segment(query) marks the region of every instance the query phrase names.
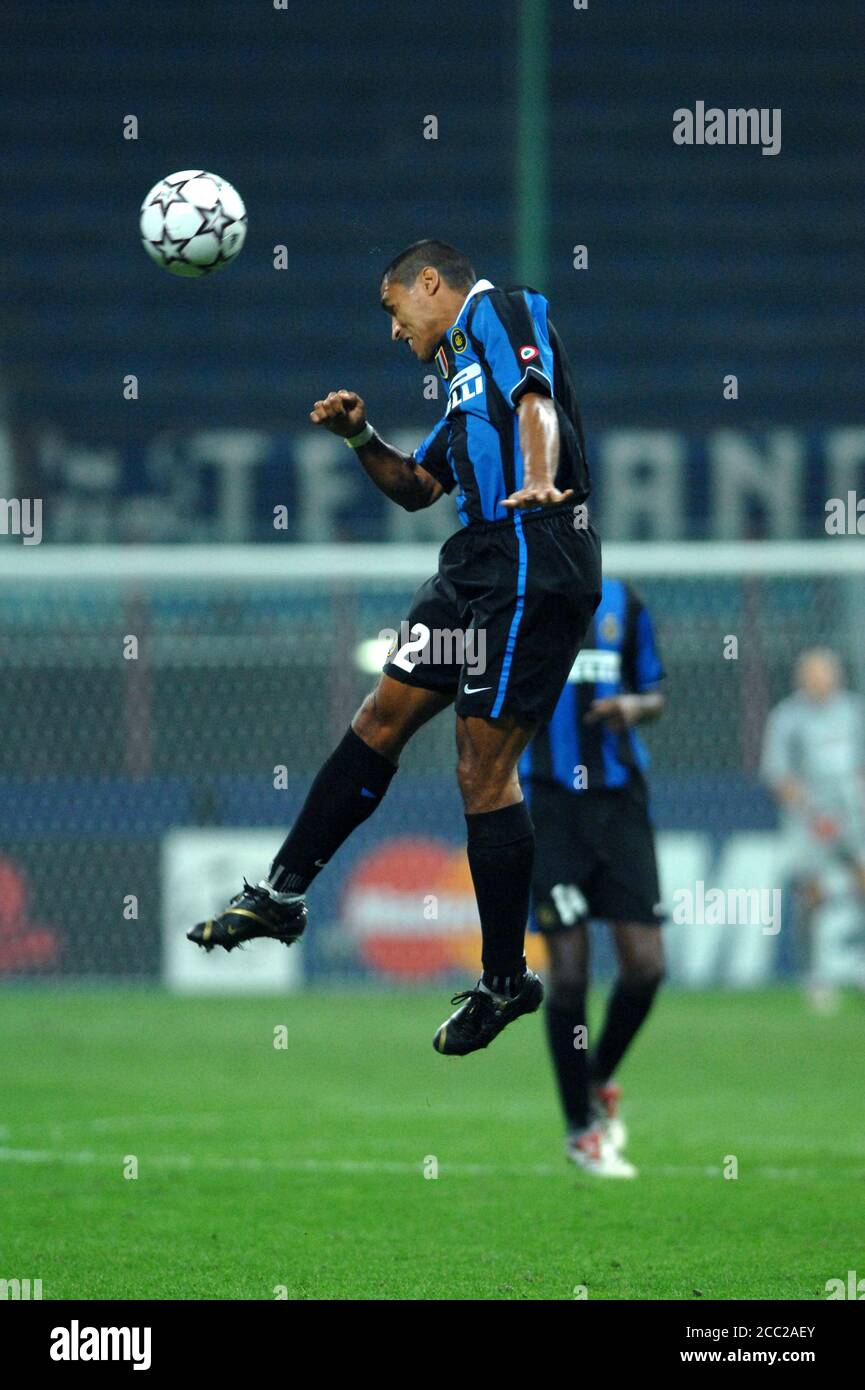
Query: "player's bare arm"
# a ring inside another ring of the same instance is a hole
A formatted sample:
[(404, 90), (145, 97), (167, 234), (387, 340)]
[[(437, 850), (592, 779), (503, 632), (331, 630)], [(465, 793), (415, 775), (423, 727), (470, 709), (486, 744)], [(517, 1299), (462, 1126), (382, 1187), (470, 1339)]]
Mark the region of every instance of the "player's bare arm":
[(642, 694), (630, 693), (594, 700), (583, 721), (589, 725), (604, 722), (612, 732), (623, 732), (637, 724), (657, 719), (662, 714), (664, 707), (664, 696), (659, 692), (650, 692)]
[[(442, 494), (443, 490), (440, 484), (409, 456), (383, 440), (373, 431), (369, 440), (355, 449), (363, 468), (380, 491), (408, 511), (420, 510), (433, 504)], [(316, 401), (309, 417), (311, 422), (345, 439), (350, 439), (362, 434), (367, 425), (364, 401), (356, 393), (342, 389), (330, 393), (323, 399)]]
[(554, 481), (558, 467), (560, 446), (559, 427), (555, 404), (552, 399), (537, 392), (528, 392), (521, 399), (518, 406), (520, 444), (524, 459), (524, 484), (501, 504), (510, 509), (534, 508), (540, 505), (551, 506), (564, 501), (573, 494), (573, 488), (562, 492), (555, 485)]

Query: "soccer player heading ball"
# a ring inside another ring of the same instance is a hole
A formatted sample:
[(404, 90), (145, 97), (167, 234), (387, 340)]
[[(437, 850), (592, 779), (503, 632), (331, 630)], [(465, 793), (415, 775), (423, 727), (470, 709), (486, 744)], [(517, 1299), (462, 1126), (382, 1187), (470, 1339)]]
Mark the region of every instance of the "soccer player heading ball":
[(437, 573), (419, 588), (408, 615), (408, 629), (484, 634), (485, 666), (403, 661), (394, 651), (341, 742), (320, 770), (266, 880), (243, 889), (220, 915), (193, 928), (188, 938), (209, 950), (265, 935), (292, 944), (306, 924), (305, 890), (347, 838), (381, 804), (406, 743), (430, 718), (455, 706), (459, 781), (466, 817), (468, 856), (481, 922), (483, 974), (476, 987), (453, 998), (461, 1007), (438, 1028), (433, 1045), (444, 1054), (465, 1054), (486, 1046), (511, 1020), (539, 1009), (544, 987), (523, 956), (534, 852), (534, 831), (517, 776), (518, 759), (535, 732), (551, 716), (601, 595), (600, 544), (585, 512), (589, 483), (581, 423), (568, 362), (543, 296), (527, 288), (501, 289), (478, 277), (464, 254), (444, 243), (429, 239), (409, 247), (390, 263), (380, 281), (381, 305), (391, 318), (391, 341), (405, 344), (421, 362), (434, 362), (448, 394), (446, 413), (412, 456), (382, 441), (368, 420), (364, 401), (353, 390), (334, 390), (313, 405), (311, 422), (345, 439), (378, 489), (408, 511), (427, 507), (454, 489), (461, 528), (442, 546)]

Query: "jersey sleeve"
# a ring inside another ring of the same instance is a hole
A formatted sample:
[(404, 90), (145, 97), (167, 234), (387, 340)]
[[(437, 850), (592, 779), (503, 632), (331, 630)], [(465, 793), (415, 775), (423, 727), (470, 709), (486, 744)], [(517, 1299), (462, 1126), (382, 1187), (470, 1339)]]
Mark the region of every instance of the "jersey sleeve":
[(412, 465), (420, 465), (439, 483), (445, 493), (450, 493), (455, 485), (455, 478), (448, 460), (448, 431), (444, 416), (411, 455)]
[(765, 728), (760, 767), (760, 774), (763, 781), (772, 787), (792, 775), (794, 770), (791, 743), (791, 724), (786, 706), (782, 703), (770, 712)]
[(631, 669), (627, 672), (632, 691), (639, 694), (649, 693), (655, 690), (665, 674), (654, 627), (649, 611), (638, 596), (630, 590), (631, 610), (632, 640), (629, 644), (630, 664)]
[(853, 738), (855, 750), (854, 764), (857, 771), (865, 770), (865, 704), (859, 696), (853, 696)]
[(528, 289), (505, 290), (497, 289), (481, 296), (471, 317), (470, 334), (479, 356), (485, 360), (495, 382), (510, 405), (515, 408), (526, 391), (537, 391), (552, 397), (554, 393), (554, 359), (550, 342), (546, 298)]

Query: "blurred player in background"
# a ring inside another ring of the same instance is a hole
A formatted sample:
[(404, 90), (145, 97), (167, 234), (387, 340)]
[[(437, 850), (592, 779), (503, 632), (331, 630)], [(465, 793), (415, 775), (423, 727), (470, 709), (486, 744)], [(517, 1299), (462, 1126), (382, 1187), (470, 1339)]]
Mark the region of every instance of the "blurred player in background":
[(795, 691), (771, 710), (764, 736), (762, 774), (779, 804), (785, 855), (807, 924), (809, 962), (805, 984), (815, 1009), (828, 1012), (837, 1005), (840, 986), (865, 987), (865, 731), (865, 701), (845, 688), (839, 657), (830, 649), (814, 648), (801, 653), (795, 668)]
[(540, 1007), (544, 987), (523, 956), (534, 850), (534, 831), (517, 776), (517, 760), (536, 729), (549, 719), (600, 597), (600, 545), (584, 511), (589, 485), (582, 428), (568, 362), (542, 296), (526, 288), (503, 290), (478, 277), (464, 254), (446, 243), (427, 240), (407, 248), (387, 266), (379, 285), (380, 305), (389, 316), (391, 342), (404, 344), (420, 362), (435, 362), (447, 394), (447, 411), (412, 456), (382, 440), (367, 419), (364, 402), (354, 391), (333, 391), (315, 403), (309, 419), (345, 440), (374, 484), (393, 501), (411, 511), (427, 507), (455, 489), (460, 529), (440, 551), (438, 571), (416, 593), (406, 624), (412, 635), (458, 632), (484, 636), (484, 666), (458, 659), (413, 661), (411, 641), (391, 653), (377, 685), (356, 714), (342, 741), (320, 771), (266, 881), (244, 887), (222, 914), (187, 933), (198, 945), (229, 949), (257, 935), (293, 942), (305, 928), (305, 890), (346, 839), (380, 805), (408, 740), (432, 717), (455, 705), (459, 784), (466, 816), (468, 856), (481, 922), (483, 974), (475, 987), (453, 998), (460, 1007), (437, 1030), (433, 1043), (440, 1053), (462, 1055), (484, 1047), (511, 1021)]
[[(634, 726), (661, 716), (664, 700), (657, 687), (664, 674), (649, 613), (631, 587), (620, 580), (604, 578), (600, 603), (549, 725), (538, 735), (521, 759), (520, 773), (530, 801), (537, 841), (533, 886), (533, 927), (545, 936), (549, 959), (547, 1034), (567, 1128), (566, 1155), (583, 1171), (602, 1177), (634, 1177), (637, 1170), (621, 1155), (628, 1135), (618, 1113), (620, 1090), (613, 1076), (650, 1009), (664, 971), (660, 924), (661, 906), (653, 831), (648, 814), (648, 794), (643, 772), (648, 759)], [(590, 918), (605, 919), (610, 925), (619, 969), (600, 1037), (589, 1052), (586, 1043)]]

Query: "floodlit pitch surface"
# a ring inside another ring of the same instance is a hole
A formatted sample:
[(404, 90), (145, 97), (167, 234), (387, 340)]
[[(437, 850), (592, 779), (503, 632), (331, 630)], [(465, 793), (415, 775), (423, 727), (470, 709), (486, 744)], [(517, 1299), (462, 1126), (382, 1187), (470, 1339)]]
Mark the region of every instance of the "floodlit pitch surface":
[[(633, 1160), (642, 1170), (637, 1182), (589, 1180), (566, 1166), (540, 1016), (522, 1020), (479, 1056), (448, 1060), (433, 1053), (430, 1038), (448, 1009), (448, 993), (316, 993), (269, 1000), (180, 999), (145, 991), (63, 991), (7, 988), (0, 1018), (2, 1108), (0, 1138), (2, 1277), (42, 1280), (43, 1298), (290, 1299), (572, 1299), (583, 1285), (590, 1299), (826, 1298), (825, 1282), (861, 1265), (862, 1186), (865, 1170), (861, 1065), (865, 1004), (848, 996), (836, 1017), (816, 1018), (793, 990), (739, 994), (666, 992), (622, 1072)], [(738, 1161), (738, 1178), (724, 1178), (732, 1156)]]

